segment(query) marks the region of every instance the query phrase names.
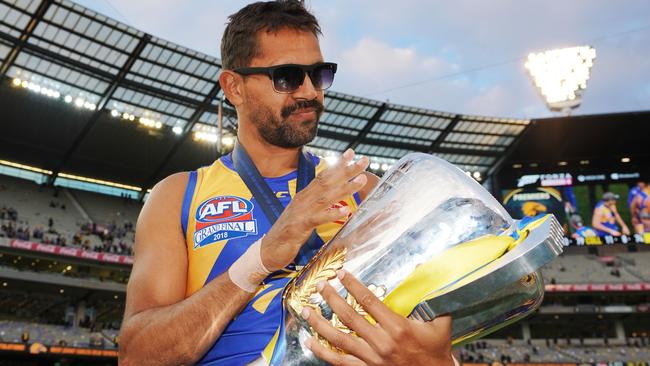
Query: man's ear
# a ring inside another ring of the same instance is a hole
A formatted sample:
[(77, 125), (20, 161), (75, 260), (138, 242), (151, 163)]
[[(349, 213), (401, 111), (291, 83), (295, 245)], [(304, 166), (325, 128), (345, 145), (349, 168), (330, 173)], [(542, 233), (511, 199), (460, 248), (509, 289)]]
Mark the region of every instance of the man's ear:
[(241, 76), (230, 70), (222, 70), (219, 77), (219, 82), (224, 93), (229, 102), (234, 106), (240, 105), (243, 101), (243, 95), (242, 91), (243, 85), (243, 80)]

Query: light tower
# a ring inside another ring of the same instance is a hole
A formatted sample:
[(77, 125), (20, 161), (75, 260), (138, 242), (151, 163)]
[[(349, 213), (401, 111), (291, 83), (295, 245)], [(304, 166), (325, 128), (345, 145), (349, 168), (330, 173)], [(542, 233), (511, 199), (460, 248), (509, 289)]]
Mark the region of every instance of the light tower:
[(540, 53), (530, 53), (524, 66), (530, 74), (534, 83), (551, 111), (558, 111), (569, 116), (571, 110), (580, 106), (582, 93), (586, 88), (592, 66), (596, 57), (596, 50), (589, 46), (574, 47), (552, 50)]

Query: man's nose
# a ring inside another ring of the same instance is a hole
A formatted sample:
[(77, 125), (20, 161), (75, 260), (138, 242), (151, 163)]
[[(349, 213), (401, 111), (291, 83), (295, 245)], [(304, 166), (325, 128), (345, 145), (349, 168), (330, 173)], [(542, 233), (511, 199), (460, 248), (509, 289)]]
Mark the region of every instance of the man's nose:
[(315, 88), (313, 84), (311, 79), (306, 72), (304, 78), (302, 85), (293, 93), (293, 97), (297, 99), (302, 99), (311, 100), (316, 99), (320, 91)]

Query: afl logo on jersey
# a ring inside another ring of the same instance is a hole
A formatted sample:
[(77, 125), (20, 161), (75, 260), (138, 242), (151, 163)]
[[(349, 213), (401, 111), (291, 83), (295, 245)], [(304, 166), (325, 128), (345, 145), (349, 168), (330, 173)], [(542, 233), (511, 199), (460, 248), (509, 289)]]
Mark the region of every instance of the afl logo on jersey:
[(242, 237), (257, 234), (257, 229), (256, 220), (253, 219), (252, 213), (254, 205), (248, 200), (235, 196), (220, 196), (211, 198), (203, 202), (199, 205), (195, 215), (196, 221), (196, 226), (194, 234), (194, 249), (208, 245), (219, 241)]

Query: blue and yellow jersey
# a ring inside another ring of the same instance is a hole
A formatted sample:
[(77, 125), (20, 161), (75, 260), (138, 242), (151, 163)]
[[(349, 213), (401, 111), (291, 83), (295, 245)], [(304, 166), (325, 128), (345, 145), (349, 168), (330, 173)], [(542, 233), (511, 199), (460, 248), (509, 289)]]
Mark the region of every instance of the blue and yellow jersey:
[[(603, 211), (603, 214), (604, 218), (599, 222), (604, 226), (610, 229), (614, 230), (619, 231), (618, 225), (616, 223), (616, 217), (613, 211), (605, 205), (603, 201), (599, 201), (596, 205), (594, 209), (595, 210), (599, 208)], [(598, 234), (598, 236), (607, 236), (612, 234), (593, 228)]]
[(645, 232), (650, 228), (650, 195), (645, 191), (641, 191), (639, 195), (639, 203), (637, 215), (639, 220), (644, 224)]
[(594, 237), (598, 236), (598, 235), (595, 230), (591, 228), (586, 226), (581, 227), (575, 231), (575, 234), (581, 237), (585, 238), (590, 237)]
[[(210, 281), (224, 272), (255, 242), (261, 238), (270, 228), (271, 224), (245, 184), (234, 169), (231, 154), (217, 160), (210, 166), (201, 168), (190, 173), (182, 208), (181, 223), (185, 233), (188, 257), (187, 298)], [(199, 364), (224, 366), (248, 364), (264, 355), (265, 360), (269, 360), (274, 348), (282, 318), (281, 294), (286, 284), (296, 274), (296, 266), (292, 264), (283, 270), (271, 274), (263, 283), (243, 310), (227, 327)], [(287, 175), (275, 178), (264, 178), (285, 208), (296, 192), (296, 171)], [(331, 239), (345, 222), (341, 220), (319, 226), (316, 230), (321, 245)], [(338, 204), (350, 206), (352, 212), (356, 211), (360, 200), (357, 193)], [(310, 154), (316, 166), (316, 175), (325, 169), (325, 162)]]
[(647, 194), (637, 185), (633, 186), (635, 187), (630, 188), (628, 195), (628, 198), (627, 203), (628, 207), (631, 207), (632, 203), (635, 199), (639, 195), (647, 197)]

